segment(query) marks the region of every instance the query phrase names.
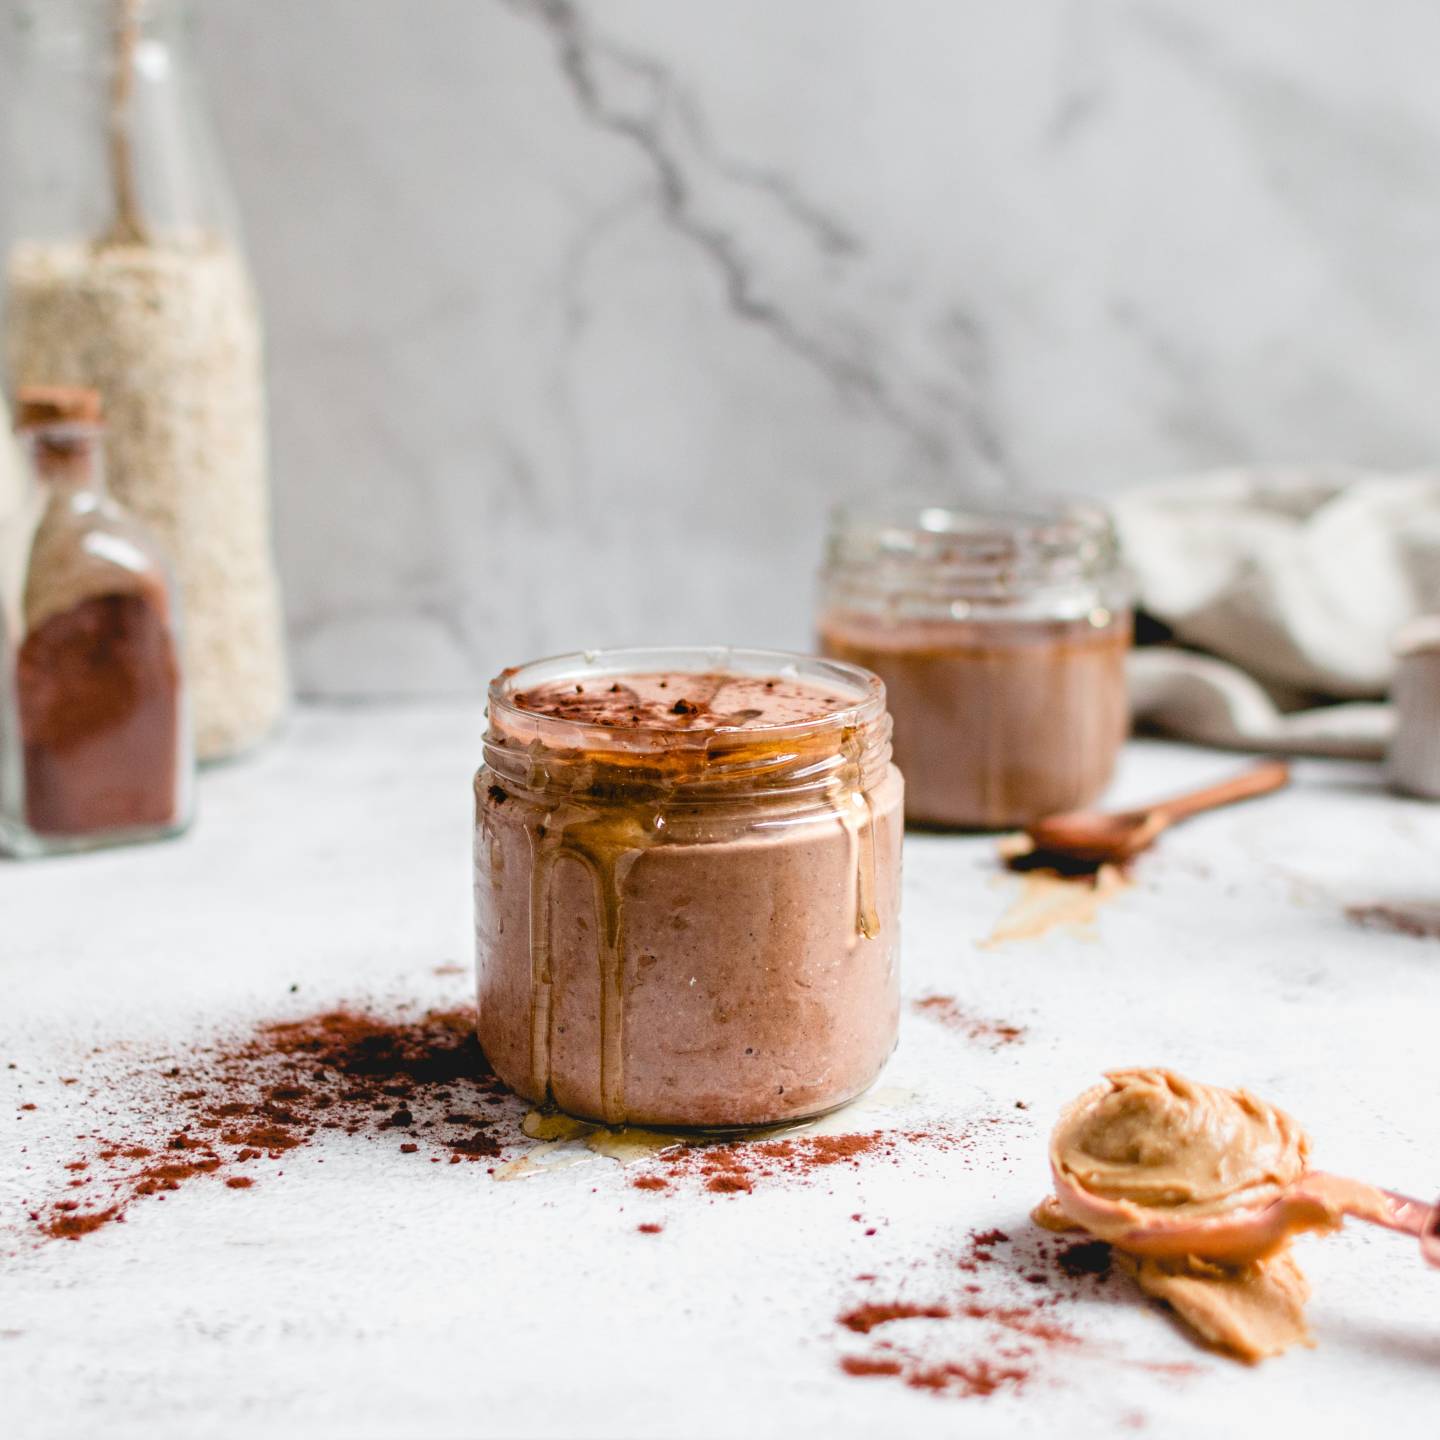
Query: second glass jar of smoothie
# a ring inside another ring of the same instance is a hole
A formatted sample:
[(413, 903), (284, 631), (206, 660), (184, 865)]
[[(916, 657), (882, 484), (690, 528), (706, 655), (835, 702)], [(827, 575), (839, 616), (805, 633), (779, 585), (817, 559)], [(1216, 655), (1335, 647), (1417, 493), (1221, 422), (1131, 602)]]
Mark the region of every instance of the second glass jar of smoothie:
[(895, 1046), (898, 1021), (898, 939), (902, 782), (890, 759), (890, 722), (880, 681), (855, 666), (775, 652), (720, 649), (631, 649), (562, 657), (505, 672), (491, 684), (484, 765), (476, 776), (475, 883), (479, 1038), (496, 1073), (523, 1097), (612, 1125), (731, 1128), (799, 1119), (831, 1110), (869, 1088)]
[(1129, 723), (1124, 664), (1132, 633), (1130, 587), (1119, 562), (1114, 530), (1102, 509), (1079, 502), (1017, 502), (1011, 506), (896, 505), (840, 510), (833, 517), (822, 584), (819, 631), (823, 653), (869, 668), (884, 680), (894, 724), (894, 756), (906, 779), (906, 819), (921, 824), (960, 828), (1006, 828), (1093, 802), (1108, 783)]

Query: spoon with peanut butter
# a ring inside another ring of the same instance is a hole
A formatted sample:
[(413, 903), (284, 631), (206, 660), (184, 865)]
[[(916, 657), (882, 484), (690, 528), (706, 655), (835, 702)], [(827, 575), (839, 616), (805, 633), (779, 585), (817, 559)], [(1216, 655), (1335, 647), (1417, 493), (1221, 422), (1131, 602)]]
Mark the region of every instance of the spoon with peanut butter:
[(1246, 1092), (1201, 1085), (1163, 1069), (1116, 1070), (1065, 1109), (1052, 1135), (1049, 1157), (1055, 1193), (1036, 1210), (1036, 1222), (1054, 1229), (1080, 1228), (1114, 1246), (1119, 1260), (1146, 1292), (1165, 1301), (1207, 1341), (1252, 1362), (1309, 1339), (1302, 1310), (1310, 1289), (1288, 1249), (1297, 1233), (1336, 1231), (1347, 1215), (1418, 1237), (1425, 1260), (1440, 1267), (1440, 1208), (1369, 1185), (1309, 1169), (1309, 1141), (1289, 1115)]
[(1148, 847), (1171, 825), (1190, 816), (1280, 789), (1288, 783), (1291, 771), (1286, 763), (1271, 760), (1223, 781), (1137, 809), (1112, 813), (1077, 811), (1054, 815), (1032, 823), (1025, 832), (1034, 848), (1029, 860), (1039, 856), (1096, 865), (1125, 862)]
[(1288, 1115), (1244, 1092), (1199, 1085), (1167, 1071), (1120, 1071), (1084, 1095), (1066, 1111), (1053, 1136), (1050, 1157), (1056, 1204), (1066, 1217), (1130, 1253), (1165, 1258), (1190, 1255), (1228, 1264), (1245, 1264), (1277, 1254), (1298, 1232), (1334, 1230), (1346, 1215), (1418, 1237), (1426, 1259), (1440, 1267), (1440, 1208), (1359, 1182), (1308, 1168), (1308, 1142)]

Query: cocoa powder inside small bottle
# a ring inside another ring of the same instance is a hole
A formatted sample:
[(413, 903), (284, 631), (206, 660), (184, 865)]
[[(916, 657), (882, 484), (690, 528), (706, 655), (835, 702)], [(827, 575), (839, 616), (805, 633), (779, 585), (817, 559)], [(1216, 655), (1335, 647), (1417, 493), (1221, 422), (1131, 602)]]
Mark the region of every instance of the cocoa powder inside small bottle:
[(94, 390), (26, 385), (19, 392), (19, 429), (29, 443), (46, 503), (27, 561), (22, 612), (26, 628), (16, 648), (14, 682), (21, 743), (26, 824), (39, 836), (78, 837), (116, 832), (161, 830), (179, 821), (182, 743), (181, 678), (170, 597), (164, 572), (133, 540), (131, 520), (105, 500), (100, 459), (100, 400)]

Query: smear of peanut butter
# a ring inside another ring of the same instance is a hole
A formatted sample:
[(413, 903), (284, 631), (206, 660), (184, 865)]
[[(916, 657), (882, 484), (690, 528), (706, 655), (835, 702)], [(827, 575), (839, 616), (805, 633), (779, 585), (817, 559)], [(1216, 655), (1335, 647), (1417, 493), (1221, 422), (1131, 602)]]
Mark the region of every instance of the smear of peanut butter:
[(1117, 867), (1104, 865), (1092, 876), (1064, 876), (1046, 871), (1030, 871), (1019, 876), (1021, 891), (1007, 909), (990, 935), (979, 944), (981, 949), (995, 949), (1005, 944), (1036, 939), (1058, 929), (1063, 929), (1082, 938), (1097, 938), (1096, 927), (1099, 909), (1127, 888), (1128, 882)]
[[(1062, 1114), (1051, 1139), (1051, 1164), (1058, 1178), (1099, 1202), (1094, 1210), (1072, 1195), (1067, 1205), (1065, 1184), (1036, 1210), (1035, 1221), (1049, 1228), (1080, 1228), (1118, 1245), (1145, 1226), (1203, 1219), (1272, 1202), (1306, 1173), (1309, 1141), (1289, 1115), (1247, 1093), (1198, 1084), (1161, 1068), (1110, 1072), (1104, 1085), (1084, 1094)], [(1310, 1289), (1288, 1249), (1288, 1237), (1278, 1252), (1248, 1264), (1225, 1264), (1193, 1254), (1166, 1259), (1119, 1253), (1120, 1263), (1145, 1292), (1163, 1300), (1208, 1343), (1250, 1363), (1311, 1342), (1303, 1311)]]
[(1303, 1309), (1310, 1295), (1310, 1285), (1289, 1251), (1240, 1268), (1217, 1265), (1192, 1256), (1170, 1262), (1136, 1257), (1116, 1251), (1117, 1266), (1132, 1275), (1144, 1292), (1164, 1302), (1208, 1344), (1251, 1364), (1281, 1354), (1295, 1344), (1313, 1344)]

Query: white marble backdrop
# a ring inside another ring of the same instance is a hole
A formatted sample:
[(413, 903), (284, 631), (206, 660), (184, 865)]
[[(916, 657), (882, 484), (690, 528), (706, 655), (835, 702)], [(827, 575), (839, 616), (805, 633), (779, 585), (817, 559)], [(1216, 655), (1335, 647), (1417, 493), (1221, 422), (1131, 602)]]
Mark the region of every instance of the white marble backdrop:
[(1323, 457), (1395, 466), (1433, 459), (1440, 439), (1440, 106), (1440, 6), (1426, 0), (593, 0), (207, 0), (203, 48), (270, 318), (279, 542), (301, 687), (330, 697), (474, 689), (499, 665), (559, 649), (658, 638), (805, 645), (823, 514), (833, 498), (938, 476), (954, 486), (1101, 490), (1231, 460)]

